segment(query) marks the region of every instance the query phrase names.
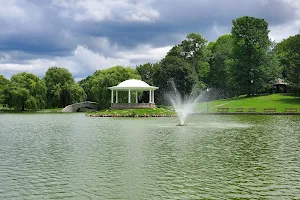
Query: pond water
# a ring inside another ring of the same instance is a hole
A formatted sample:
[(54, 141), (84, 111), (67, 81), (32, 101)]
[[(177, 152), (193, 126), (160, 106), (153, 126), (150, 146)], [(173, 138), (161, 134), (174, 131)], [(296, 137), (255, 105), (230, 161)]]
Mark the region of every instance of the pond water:
[(141, 118), (137, 119), (123, 118), (95, 118), (87, 117), (83, 114), (0, 114), (0, 199), (181, 199), (300, 199), (300, 116), (233, 116), (193, 115), (188, 120), (188, 126), (180, 127), (175, 125), (179, 123), (177, 118)]

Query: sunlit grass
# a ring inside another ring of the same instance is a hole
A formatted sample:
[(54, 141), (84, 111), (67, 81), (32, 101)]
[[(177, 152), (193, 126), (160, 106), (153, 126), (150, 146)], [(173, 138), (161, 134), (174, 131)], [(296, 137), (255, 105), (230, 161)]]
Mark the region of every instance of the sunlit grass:
[(209, 113), (210, 112), (217, 112), (217, 108), (229, 108), (229, 112), (235, 112), (237, 107), (238, 108), (243, 108), (247, 110), (249, 109), (247, 108), (256, 108), (256, 112), (263, 112), (265, 107), (266, 108), (276, 108), (277, 113), (278, 112), (284, 112), (285, 108), (297, 108), (299, 112), (300, 110), (300, 96), (298, 95), (286, 94), (274, 94), (270, 95), (249, 97), (242, 96), (244, 97), (239, 97), (227, 99), (218, 100), (209, 102), (200, 103), (197, 107), (197, 111), (206, 111), (208, 106)]

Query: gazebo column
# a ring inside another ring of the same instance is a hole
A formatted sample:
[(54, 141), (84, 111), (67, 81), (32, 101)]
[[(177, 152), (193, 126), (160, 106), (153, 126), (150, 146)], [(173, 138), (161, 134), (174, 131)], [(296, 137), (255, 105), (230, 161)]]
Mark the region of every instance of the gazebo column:
[(154, 90), (152, 90), (152, 103), (154, 103)]
[(128, 103), (131, 103), (131, 92), (129, 88), (128, 93)]
[(150, 89), (149, 94), (149, 103), (152, 103), (152, 91)]
[(116, 103), (118, 103), (118, 90), (116, 90)]
[(111, 91), (111, 102), (113, 105), (114, 101), (114, 94), (112, 89)]
[(136, 105), (138, 102), (138, 92), (136, 90)]

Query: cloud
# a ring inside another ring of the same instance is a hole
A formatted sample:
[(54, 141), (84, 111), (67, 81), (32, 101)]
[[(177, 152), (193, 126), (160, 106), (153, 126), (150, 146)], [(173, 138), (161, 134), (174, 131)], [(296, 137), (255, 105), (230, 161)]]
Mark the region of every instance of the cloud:
[(233, 20), (238, 17), (247, 15), (265, 19), (269, 23), (270, 37), (278, 42), (285, 38), (298, 33), (300, 29), (300, 0), (294, 0), (196, 0), (189, 0), (188, 3), (180, 0), (156, 0), (27, 0), (1, 1), (0, 14), (0, 73), (8, 77), (17, 72), (28, 71), (43, 76), (48, 67), (55, 65), (68, 68), (74, 74), (75, 78), (81, 78), (91, 74), (96, 70), (110, 67), (114, 65), (134, 66), (149, 62), (153, 63), (162, 59), (171, 47), (182, 42), (188, 33), (197, 32), (209, 41), (213, 41), (223, 34), (230, 33)]
[(33, 73), (41, 77), (43, 77), (48, 68), (52, 66), (55, 66), (67, 68), (73, 75), (76, 79), (77, 78), (81, 79), (90, 75), (96, 71), (108, 68), (113, 66), (120, 65), (126, 67), (130, 66), (135, 67), (141, 61), (147, 60), (154, 62), (163, 58), (170, 49), (172, 47), (157, 48), (153, 48), (150, 46), (140, 46), (137, 50), (133, 51), (123, 51), (116, 53), (115, 57), (106, 57), (102, 54), (94, 52), (86, 47), (82, 46), (77, 46), (77, 48), (73, 51), (72, 55), (64, 57), (54, 57), (50, 59), (36, 59), (28, 60), (18, 63), (10, 63), (15, 59), (10, 56), (11, 55), (3, 54), (0, 57), (0, 71), (9, 77), (16, 73), (25, 71), (26, 72)]
[(10, 60), (13, 58), (7, 57), (2, 57), (2, 63), (0, 63), (0, 70), (6, 74), (11, 74), (24, 71), (36, 74), (43, 77), (48, 68), (52, 66), (56, 66), (63, 67), (69, 69), (72, 74), (76, 77), (83, 75), (91, 75), (95, 71), (100, 69), (104, 69), (116, 65), (129, 66), (130, 64), (129, 60), (118, 58), (104, 57), (103, 55), (94, 52), (82, 46), (79, 46), (74, 50), (72, 55), (64, 57), (54, 57), (51, 59), (40, 59), (28, 60), (21, 63), (5, 63), (6, 60)]
[(131, 64), (131, 66), (135, 66), (140, 64), (144, 64), (145, 62), (146, 61), (152, 63), (154, 63), (164, 58), (164, 57), (167, 53), (172, 47), (173, 46), (169, 46), (154, 48), (152, 46), (148, 45), (140, 45), (133, 51), (121, 51), (117, 53), (117, 56), (120, 57), (125, 58), (129, 60)]
[(275, 42), (279, 42), (289, 37), (300, 33), (300, 20), (297, 20), (292, 22), (280, 25), (270, 27), (271, 30), (269, 35), (271, 39), (277, 41)]
[(80, 1), (60, 0), (53, 0), (52, 3), (59, 8), (63, 8), (66, 12), (66, 15), (72, 17), (76, 21), (84, 21), (88, 20), (99, 21), (134, 21), (141, 21), (150, 22), (158, 18), (159, 14), (151, 5), (152, 1), (146, 0), (139, 0), (135, 1), (129, 0), (84, 0)]

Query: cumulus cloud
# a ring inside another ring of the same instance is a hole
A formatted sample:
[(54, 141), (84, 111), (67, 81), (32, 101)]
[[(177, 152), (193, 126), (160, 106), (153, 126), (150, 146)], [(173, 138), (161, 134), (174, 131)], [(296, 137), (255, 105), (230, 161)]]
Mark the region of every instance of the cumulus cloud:
[(270, 27), (271, 30), (269, 35), (271, 39), (277, 41), (275, 42), (279, 42), (289, 37), (300, 33), (300, 20), (297, 20), (292, 22), (280, 25)]
[(230, 33), (233, 19), (247, 15), (265, 19), (269, 23), (270, 37), (278, 42), (285, 38), (298, 33), (300, 29), (300, 0), (294, 0), (196, 0), (190, 0), (186, 2), (178, 0), (130, 0), (17, 0), (10, 1), (1, 1), (0, 14), (0, 73), (8, 77), (17, 72), (26, 71), (34, 73), (42, 77), (49, 66), (55, 65), (67, 68), (72, 72), (75, 78), (79, 79), (91, 74), (96, 70), (118, 65), (135, 67), (137, 65), (149, 62), (153, 63), (162, 59), (172, 46), (181, 43), (190, 32), (197, 32), (209, 41), (213, 41), (223, 34)]
[(121, 51), (117, 53), (117, 56), (120, 57), (125, 58), (129, 60), (131, 64), (131, 66), (135, 66), (140, 64), (144, 64), (145, 62), (146, 61), (152, 63), (154, 63), (163, 58), (172, 47), (173, 46), (169, 46), (154, 48), (152, 46), (148, 45), (140, 45), (133, 51)]
[(5, 63), (5, 60), (12, 59), (7, 57), (2, 59), (2, 63), (0, 63), (0, 70), (6, 74), (10, 74), (24, 71), (37, 74), (41, 77), (43, 76), (49, 67), (54, 66), (64, 67), (70, 70), (70, 71), (74, 76), (87, 75), (91, 75), (95, 71), (100, 69), (104, 69), (116, 65), (129, 66), (130, 64), (129, 60), (118, 58), (105, 57), (98, 53), (92, 51), (83, 46), (79, 46), (74, 50), (72, 55), (63, 57), (54, 57), (51, 59), (40, 59), (28, 60), (21, 63)]
[(57, 66), (66, 68), (73, 74), (75, 78), (83, 78), (92, 74), (97, 70), (105, 69), (113, 66), (120, 65), (126, 67), (135, 67), (141, 61), (149, 60), (149, 62), (153, 61), (154, 62), (163, 58), (171, 47), (155, 48), (150, 47), (152, 46), (143, 46), (139, 47), (134, 51), (121, 51), (116, 53), (115, 57), (106, 57), (102, 54), (93, 51), (83, 46), (77, 46), (77, 48), (73, 51), (72, 55), (63, 57), (53, 57), (50, 59), (38, 59), (26, 60), (19, 63), (10, 63), (15, 59), (8, 55), (3, 54), (2, 57), (0, 55), (0, 71), (9, 77), (14, 74), (22, 71), (33, 73), (41, 77), (43, 77), (48, 68), (52, 66)]

